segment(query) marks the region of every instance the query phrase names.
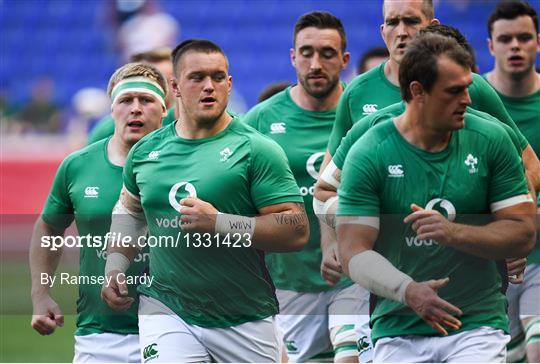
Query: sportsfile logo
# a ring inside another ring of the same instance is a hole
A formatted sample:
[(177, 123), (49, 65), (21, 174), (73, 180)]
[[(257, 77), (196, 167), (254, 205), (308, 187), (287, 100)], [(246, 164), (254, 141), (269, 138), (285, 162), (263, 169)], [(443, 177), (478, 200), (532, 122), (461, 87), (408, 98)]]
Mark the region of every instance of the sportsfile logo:
[(399, 165), (389, 165), (388, 167), (388, 171), (389, 173), (388, 177), (392, 177), (397, 178), (404, 177), (404, 174), (403, 167), (400, 163)]
[(363, 114), (365, 115), (373, 113), (377, 111), (378, 105), (376, 104), (367, 104), (363, 105)]
[(286, 124), (283, 122), (276, 122), (278, 123), (273, 123), (270, 125), (271, 133), (272, 134), (285, 134), (286, 132)]
[(469, 153), (464, 163), (468, 168), (469, 166), (469, 173), (472, 174), (477, 173), (478, 171), (478, 169), (476, 167), (478, 163), (478, 158), (474, 157), (473, 155)]
[(87, 198), (98, 198), (99, 196), (99, 187), (93, 186), (89, 186), (85, 188), (85, 193), (84, 197)]
[(151, 360), (155, 359), (159, 357), (157, 347), (157, 343), (152, 343), (144, 348), (143, 351), (143, 355), (144, 363), (146, 363)]

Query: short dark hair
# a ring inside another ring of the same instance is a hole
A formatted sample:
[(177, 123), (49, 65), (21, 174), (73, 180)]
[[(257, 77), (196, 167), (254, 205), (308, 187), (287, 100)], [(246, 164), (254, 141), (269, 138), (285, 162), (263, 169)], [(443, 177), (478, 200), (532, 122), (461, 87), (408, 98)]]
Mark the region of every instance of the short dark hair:
[(417, 80), (423, 87), (426, 92), (430, 92), (438, 77), (438, 58), (444, 55), (465, 68), (470, 69), (472, 61), (469, 54), (465, 50), (455, 39), (435, 33), (427, 33), (417, 35), (410, 44), (407, 49), (399, 67), (399, 81), (402, 98), (407, 102), (411, 100), (410, 83)]
[(268, 99), (278, 93), (282, 91), (291, 85), (291, 82), (287, 81), (282, 81), (280, 82), (276, 82), (272, 83), (263, 89), (263, 91), (259, 94), (258, 99), (258, 103), (259, 103)]
[(205, 39), (189, 39), (184, 41), (176, 46), (172, 53), (173, 67), (173, 71), (176, 76), (180, 62), (182, 57), (189, 52), (198, 52), (210, 54), (211, 53), (217, 53), (222, 54), (227, 61), (227, 58), (223, 50), (216, 44), (209, 40)]
[(171, 48), (167, 47), (161, 47), (148, 51), (135, 54), (130, 57), (130, 62), (139, 62), (156, 63), (166, 61), (172, 61), (171, 52)]
[(539, 30), (538, 18), (537, 13), (534, 8), (529, 5), (526, 1), (515, 1), (508, 1), (500, 2), (495, 8), (491, 14), (488, 20), (488, 30), (489, 38), (492, 38), (493, 23), (500, 19), (504, 19), (511, 20), (521, 16), (529, 16), (532, 18), (537, 34)]
[(388, 58), (389, 56), (389, 52), (387, 48), (382, 46), (379, 46), (368, 49), (359, 60), (357, 66), (357, 73), (360, 74), (366, 71), (365, 67), (368, 60), (375, 57), (379, 58)]
[(312, 11), (314, 12), (307, 13), (301, 16), (298, 20), (295, 25), (293, 37), (293, 46), (296, 46), (296, 38), (298, 33), (302, 30), (309, 27), (314, 27), (320, 29), (335, 29), (339, 33), (341, 40), (341, 49), (343, 53), (346, 49), (347, 45), (347, 41), (346, 34), (344, 28), (340, 19), (336, 17), (332, 14), (328, 12), (322, 11)]
[[(435, 18), (434, 9), (433, 0), (423, 0), (422, 8), (422, 12), (426, 17), (429, 21)], [(384, 9), (385, 0), (383, 0), (383, 16), (384, 18), (385, 7)]]
[(471, 58), (471, 68), (473, 71), (476, 67), (476, 58), (474, 48), (470, 44), (466, 38), (458, 29), (451, 26), (440, 24), (432, 24), (420, 30), (419, 34), (434, 33), (453, 38), (468, 52)]

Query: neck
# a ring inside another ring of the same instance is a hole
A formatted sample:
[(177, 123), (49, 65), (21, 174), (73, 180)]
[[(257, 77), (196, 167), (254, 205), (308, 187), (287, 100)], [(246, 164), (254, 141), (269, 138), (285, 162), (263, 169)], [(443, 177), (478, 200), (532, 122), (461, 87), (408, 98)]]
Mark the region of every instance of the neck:
[(124, 166), (125, 164), (126, 158), (132, 145), (127, 143), (120, 138), (117, 134), (114, 134), (110, 140), (107, 146), (107, 155), (111, 163), (118, 166)]
[(340, 82), (338, 82), (335, 87), (331, 90), (329, 94), (324, 97), (320, 98), (314, 97), (307, 92), (299, 83), (291, 88), (290, 93), (291, 97), (296, 104), (300, 107), (307, 110), (314, 111), (324, 111), (334, 109), (337, 107), (339, 99), (343, 91), (343, 89)]
[(220, 117), (214, 123), (202, 124), (195, 121), (184, 113), (182, 113), (182, 118), (176, 123), (175, 128), (178, 135), (183, 138), (188, 139), (200, 139), (213, 136), (224, 130), (232, 120), (232, 118), (225, 110)]
[(506, 96), (513, 97), (524, 97), (532, 94), (536, 92), (540, 89), (540, 74), (536, 72), (534, 68), (531, 68), (528, 72), (520, 74), (513, 74), (505, 73), (496, 66), (494, 70), (490, 72), (487, 76), (489, 82), (497, 91)]
[(439, 152), (446, 149), (450, 141), (452, 132), (444, 130), (438, 130), (433, 128), (433, 122), (425, 118), (424, 113), (419, 110), (417, 106), (409, 103), (406, 107), (406, 111), (395, 119), (395, 125), (400, 133), (409, 143), (429, 152)]
[(399, 65), (396, 61), (391, 58), (385, 63), (384, 68), (384, 73), (389, 82), (390, 82), (394, 85), (399, 86)]

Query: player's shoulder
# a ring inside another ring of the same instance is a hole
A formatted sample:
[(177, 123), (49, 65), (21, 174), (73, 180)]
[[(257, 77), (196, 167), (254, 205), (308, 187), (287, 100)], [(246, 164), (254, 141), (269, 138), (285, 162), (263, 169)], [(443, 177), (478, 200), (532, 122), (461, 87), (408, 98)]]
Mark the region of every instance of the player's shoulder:
[(237, 138), (243, 139), (252, 151), (253, 152), (269, 152), (273, 150), (281, 150), (279, 144), (269, 137), (263, 134), (253, 127), (243, 122), (238, 118), (234, 118), (230, 125), (229, 132)]
[(285, 89), (277, 93), (271, 97), (264, 101), (259, 103), (249, 110), (245, 115), (241, 117), (241, 120), (250, 125), (258, 129), (259, 124), (266, 122), (265, 116), (270, 115), (276, 112), (280, 112), (283, 108), (288, 106), (289, 92), (291, 87), (290, 86)]
[(481, 111), (472, 109), (469, 108), (465, 115), (465, 124), (462, 130), (467, 133), (477, 134), (487, 139), (494, 139), (504, 138), (507, 136), (507, 132), (500, 121), (497, 119), (490, 115)]
[(365, 87), (371, 84), (380, 82), (384, 76), (384, 66), (386, 62), (384, 62), (368, 71), (357, 76), (349, 83), (347, 85), (345, 89), (344, 94), (353, 94), (362, 91), (366, 91)]
[(174, 122), (170, 124), (162, 127), (153, 131), (146, 135), (137, 142), (131, 149), (130, 154), (134, 157), (138, 156), (142, 154), (146, 156), (150, 152), (160, 148), (162, 145), (175, 136), (175, 124)]
[(60, 168), (69, 169), (76, 169), (81, 167), (86, 168), (92, 168), (96, 162), (105, 161), (106, 150), (106, 146), (111, 137), (104, 139), (100, 140), (89, 145), (68, 155), (62, 162)]
[(398, 132), (394, 124), (394, 117), (391, 115), (384, 115), (377, 119), (378, 122), (371, 127), (356, 140), (355, 144), (351, 150), (356, 149), (356, 150), (361, 149), (363, 154), (366, 152), (371, 153), (377, 153), (382, 149), (386, 148), (393, 139), (392, 136)]

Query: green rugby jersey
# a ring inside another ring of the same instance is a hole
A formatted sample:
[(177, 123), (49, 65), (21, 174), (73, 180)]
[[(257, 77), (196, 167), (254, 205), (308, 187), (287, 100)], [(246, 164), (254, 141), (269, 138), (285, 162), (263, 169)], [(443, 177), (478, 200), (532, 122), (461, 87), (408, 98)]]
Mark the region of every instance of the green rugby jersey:
[[(341, 142), (332, 159), (335, 165), (341, 170), (347, 154), (356, 141), (372, 127), (382, 121), (387, 120), (388, 116), (394, 118), (402, 114), (405, 110), (405, 104), (403, 101), (389, 106), (365, 117), (353, 125)], [(518, 152), (519, 154), (521, 151), (520, 141), (517, 136), (511, 128), (490, 115), (486, 113), (470, 108), (466, 109), (468, 113), (478, 116), (488, 121), (497, 123), (499, 125), (505, 130), (511, 139), (513, 144)]]
[[(385, 62), (367, 72), (356, 77), (347, 87), (341, 97), (336, 112), (336, 120), (329, 141), (328, 148), (333, 156), (342, 139), (354, 124), (365, 116), (402, 100), (399, 86), (393, 85), (386, 77), (384, 73)], [(528, 142), (508, 114), (496, 92), (480, 75), (472, 73), (473, 82), (469, 89), (470, 96), (472, 101), (471, 108), (488, 113), (512, 128), (520, 140), (520, 144), (523, 149), (527, 146)]]
[[(338, 214), (348, 216), (381, 216), (379, 235), (374, 249), (383, 255), (398, 269), (409, 275), (417, 282), (446, 277), (450, 278), (450, 283), (439, 291), (439, 296), (463, 310), (462, 327), (457, 331), (450, 331), (450, 334), (483, 326), (489, 326), (507, 331), (506, 299), (501, 290), (503, 279), (499, 273), (495, 261), (479, 258), (439, 244), (432, 240), (418, 240), (410, 225), (403, 224), (403, 218), (412, 212), (409, 206), (413, 203), (426, 207), (436, 208), (447, 216), (454, 213), (458, 222), (468, 221), (466, 214), (489, 214), (493, 203), (505, 206), (510, 198), (528, 193), (523, 168), (518, 153), (503, 128), (466, 113), (465, 128), (453, 132), (448, 148), (440, 152), (430, 153), (408, 143), (398, 131), (391, 117), (372, 128), (352, 147), (345, 161), (342, 177), (342, 184), (338, 192), (340, 199)], [(383, 337), (410, 335), (439, 335), (407, 306), (396, 301), (378, 298), (371, 316), (373, 341)]]
[[(540, 89), (536, 92), (526, 97), (517, 98), (506, 96), (498, 92), (498, 94), (510, 115), (520, 130), (526, 137), (535, 153), (540, 157)], [(538, 235), (535, 248), (527, 258), (527, 264), (540, 264), (540, 235)], [(540, 208), (540, 193), (538, 199), (538, 205)]]
[[(100, 120), (91, 131), (88, 137), (87, 145), (88, 145), (100, 140), (104, 139), (114, 134), (114, 121), (111, 115), (108, 115)], [(167, 111), (167, 115), (162, 121), (162, 126), (170, 125), (175, 119), (174, 110), (174, 106)]]
[[(107, 147), (110, 137), (91, 145), (68, 156), (59, 167), (52, 187), (42, 212), (42, 218), (48, 224), (60, 229), (66, 229), (74, 219), (80, 236), (90, 235), (104, 237), (110, 227), (112, 209), (118, 200), (122, 184), (122, 167), (114, 165), (108, 160)], [(138, 334), (137, 313), (138, 309), (137, 298), (128, 311), (120, 313), (113, 310), (101, 299), (101, 284), (84, 284), (79, 286), (79, 298), (77, 302), (77, 328), (76, 335), (107, 332), (126, 334)], [(91, 247), (84, 244), (80, 251), (80, 276), (103, 276), (107, 253), (99, 247)], [(133, 276), (141, 274), (147, 265), (148, 253), (144, 251), (134, 258), (136, 259), (126, 274)], [(128, 294), (132, 297), (136, 297), (136, 287), (130, 285)]]
[(325, 152), (325, 150), (335, 117), (335, 109), (324, 111), (313, 111), (302, 109), (292, 99), (290, 93), (291, 86), (256, 106), (243, 117), (245, 122), (277, 142), (284, 150), (297, 183), (300, 187), (310, 224), (310, 240), (301, 252), (267, 254), (266, 261), (275, 284), (277, 288), (299, 292), (317, 292), (349, 286), (353, 283), (348, 279), (344, 278), (334, 286), (330, 286), (321, 278), (320, 267), (322, 256), (320, 244), (320, 233), (318, 221), (312, 206), (314, 187)]
[(243, 215), (257, 215), (259, 208), (286, 202), (303, 202), (283, 150), (274, 142), (235, 118), (223, 131), (211, 137), (200, 139), (185, 139), (177, 135), (174, 123), (148, 135), (131, 149), (124, 170), (124, 185), (131, 194), (140, 197), (151, 237), (174, 237), (179, 243), (172, 247), (150, 247), (150, 273), (154, 280), (150, 286), (139, 286), (139, 292), (162, 302), (188, 323), (204, 327), (229, 327), (264, 318), (277, 313), (278, 307), (273, 284), (264, 261), (264, 252), (252, 247), (218, 246), (214, 239), (209, 247), (193, 247), (197, 237), (192, 233), (184, 234), (177, 224), (180, 218), (178, 201), (190, 195), (212, 204), (219, 212)]

